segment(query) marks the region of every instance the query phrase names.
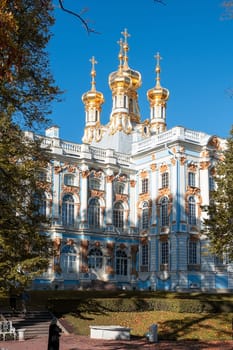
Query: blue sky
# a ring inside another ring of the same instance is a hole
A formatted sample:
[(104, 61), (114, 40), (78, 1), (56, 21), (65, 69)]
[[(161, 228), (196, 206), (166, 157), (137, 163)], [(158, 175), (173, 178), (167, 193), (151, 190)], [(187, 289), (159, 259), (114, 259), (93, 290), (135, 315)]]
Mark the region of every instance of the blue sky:
[(119, 48), (117, 41), (122, 37), (121, 33), (126, 27), (130, 33), (129, 44), (129, 66), (142, 74), (142, 87), (138, 90), (141, 115), (141, 120), (149, 119), (149, 104), (146, 96), (147, 90), (155, 86), (155, 53), (160, 52), (162, 58), (161, 64), (161, 85), (169, 89), (170, 97), (167, 106), (167, 127), (182, 126), (191, 129), (217, 135), (221, 137), (227, 137), (233, 123), (233, 100), (230, 96), (228, 90), (233, 88), (233, 20), (220, 20), (225, 11), (221, 6), (222, 0), (164, 0), (166, 6), (162, 5), (151, 0), (64, 0), (64, 6), (79, 13), (84, 7), (89, 9), (83, 16), (90, 21), (89, 25), (101, 34), (87, 34), (80, 21), (74, 17), (67, 14), (59, 9), (58, 0), (54, 0), (56, 22), (53, 28), (53, 37), (50, 42), (48, 48), (51, 64), (51, 70), (57, 83), (64, 92), (62, 102), (53, 104), (52, 123), (60, 126), (60, 137), (66, 140), (81, 143), (84, 126), (84, 106), (81, 99), (83, 93), (89, 90), (91, 79), (90, 75), (91, 67), (90, 58), (94, 55), (98, 63), (96, 67), (96, 89), (104, 94), (105, 100), (101, 116), (101, 123), (106, 124), (109, 120), (112, 103), (111, 91), (108, 85), (108, 75), (117, 69)]

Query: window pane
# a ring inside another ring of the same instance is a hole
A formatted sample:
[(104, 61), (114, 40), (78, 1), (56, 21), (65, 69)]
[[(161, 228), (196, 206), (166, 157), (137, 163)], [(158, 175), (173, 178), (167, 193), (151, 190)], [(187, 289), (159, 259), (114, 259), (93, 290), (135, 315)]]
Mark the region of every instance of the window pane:
[(189, 244), (189, 264), (197, 264), (197, 242), (194, 241), (190, 241)]
[(191, 225), (196, 225), (196, 206), (195, 199), (192, 197), (190, 197), (189, 200), (189, 208), (188, 223)]
[(168, 264), (168, 242), (162, 242), (161, 245), (161, 264)]
[(66, 195), (63, 197), (62, 208), (62, 222), (64, 226), (73, 226), (74, 224), (74, 201), (72, 196), (70, 195)]
[(168, 172), (164, 173), (163, 172), (161, 180), (162, 184), (162, 188), (168, 187), (169, 185), (169, 181)]
[(91, 227), (99, 227), (100, 225), (100, 204), (98, 199), (96, 198), (92, 198), (89, 204), (88, 213), (88, 222)]
[(189, 172), (188, 175), (188, 185), (192, 187), (195, 187), (196, 185), (196, 180), (195, 182), (196, 176), (195, 176), (196, 174), (192, 172)]
[(116, 273), (117, 275), (121, 275), (126, 276), (127, 274), (127, 256), (125, 252), (119, 250), (116, 254)]
[(115, 204), (113, 211), (113, 225), (118, 228), (123, 228), (124, 226), (124, 209), (122, 204), (118, 202), (118, 203)]
[(168, 199), (166, 197), (161, 200), (161, 225), (164, 226), (168, 226), (169, 224), (168, 207)]

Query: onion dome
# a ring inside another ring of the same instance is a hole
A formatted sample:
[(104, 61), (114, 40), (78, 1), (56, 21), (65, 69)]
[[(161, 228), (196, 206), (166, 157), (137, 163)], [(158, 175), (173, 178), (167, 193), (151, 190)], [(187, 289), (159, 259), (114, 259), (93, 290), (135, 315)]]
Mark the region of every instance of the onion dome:
[(89, 61), (92, 63), (91, 78), (92, 76), (91, 86), (91, 90), (90, 90), (82, 95), (82, 100), (86, 107), (86, 109), (91, 106), (93, 107), (96, 106), (96, 107), (102, 105), (104, 102), (104, 97), (102, 93), (97, 91), (95, 85), (96, 85), (95, 78), (96, 76), (95, 65), (97, 62), (93, 56), (92, 59)]
[(151, 104), (156, 104), (167, 101), (169, 97), (169, 90), (165, 88), (162, 87), (160, 83), (160, 74), (161, 70), (160, 67), (160, 63), (161, 57), (159, 53), (156, 53), (158, 54), (154, 57), (157, 59), (157, 63), (155, 71), (156, 73), (156, 86), (148, 91), (147, 94), (149, 100)]
[(127, 39), (130, 35), (128, 33), (126, 28), (121, 34), (124, 36), (124, 41), (123, 43), (122, 39), (118, 42), (120, 46), (120, 52), (118, 56), (120, 62), (119, 66), (118, 71), (114, 72), (109, 75), (109, 85), (111, 89), (112, 90), (117, 89), (115, 88), (121, 87), (125, 89), (129, 89), (128, 88), (136, 90), (137, 89), (141, 86), (141, 74), (137, 71), (130, 68), (129, 69), (128, 62), (128, 54), (129, 48), (128, 44)]

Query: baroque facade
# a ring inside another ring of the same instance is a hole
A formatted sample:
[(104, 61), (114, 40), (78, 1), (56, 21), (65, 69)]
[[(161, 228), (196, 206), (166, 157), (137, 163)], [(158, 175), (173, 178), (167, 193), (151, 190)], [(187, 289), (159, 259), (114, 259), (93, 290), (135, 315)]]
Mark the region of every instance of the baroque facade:
[(52, 155), (52, 161), (47, 169), (40, 169), (40, 179), (45, 185), (44, 199), (39, 210), (51, 218), (52, 225), (45, 231), (53, 240), (56, 253), (47, 272), (33, 281), (34, 289), (73, 289), (106, 287), (110, 284), (117, 288), (151, 290), (220, 290), (233, 288), (232, 265), (228, 264), (227, 257), (217, 257), (211, 254), (207, 238), (203, 231), (203, 220), (206, 214), (205, 209), (209, 202), (209, 194), (214, 185), (213, 178), (216, 163), (221, 157), (221, 153), (225, 146), (225, 141), (216, 136), (191, 130), (178, 126), (167, 130), (166, 121), (166, 107), (170, 92), (160, 84), (160, 55), (156, 54), (155, 86), (147, 91), (149, 119), (141, 120), (137, 91), (141, 84), (141, 76), (139, 72), (130, 68), (128, 60), (128, 34), (125, 30), (119, 44), (119, 65), (117, 70), (109, 75), (109, 86), (112, 92), (112, 108), (107, 125), (101, 125), (101, 108), (104, 101), (104, 95), (96, 90), (96, 80), (95, 59), (91, 58), (91, 89), (82, 95), (85, 111), (85, 125), (82, 144), (63, 141), (59, 136), (59, 128), (54, 126), (46, 130), (45, 136), (31, 135), (43, 139), (42, 146), (48, 148)]

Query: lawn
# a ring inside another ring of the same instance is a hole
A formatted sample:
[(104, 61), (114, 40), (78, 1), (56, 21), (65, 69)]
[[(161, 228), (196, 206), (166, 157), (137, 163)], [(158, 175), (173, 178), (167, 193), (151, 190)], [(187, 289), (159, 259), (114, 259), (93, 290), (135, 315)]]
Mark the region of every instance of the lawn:
[(74, 314), (69, 314), (63, 315), (64, 320), (72, 325), (74, 333), (81, 335), (90, 335), (89, 325), (117, 325), (131, 327), (131, 336), (144, 336), (147, 332), (151, 324), (156, 323), (158, 326), (158, 336), (160, 340), (164, 339), (169, 340), (201, 340), (205, 341), (214, 340), (232, 340), (232, 325), (233, 313), (210, 314), (206, 313), (201, 314), (187, 313), (180, 313), (161, 311), (150, 311), (146, 312), (112, 312), (95, 314), (91, 313)]

